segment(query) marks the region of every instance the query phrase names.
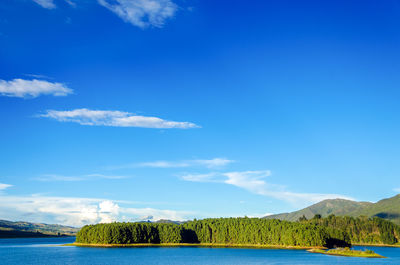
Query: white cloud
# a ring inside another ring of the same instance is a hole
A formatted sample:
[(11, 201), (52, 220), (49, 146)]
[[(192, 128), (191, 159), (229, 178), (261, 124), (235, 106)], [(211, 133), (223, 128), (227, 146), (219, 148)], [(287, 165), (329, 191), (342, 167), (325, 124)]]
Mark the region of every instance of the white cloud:
[(213, 158), (215, 159), (205, 160), (193, 160), (193, 163), (196, 164), (203, 165), (209, 168), (219, 167), (224, 166), (226, 165), (234, 162), (233, 160), (229, 160), (224, 158)]
[(81, 226), (87, 224), (92, 224), (102, 222), (106, 223), (116, 221), (130, 221), (139, 220), (143, 216), (153, 216), (153, 220), (165, 219), (176, 220), (186, 220), (191, 213), (189, 212), (149, 208), (140, 208), (122, 207), (119, 202), (106, 199), (84, 198), (62, 197), (40, 196), (0, 196), (0, 219), (15, 220), (21, 220), (35, 222), (55, 223), (73, 226)]
[(279, 185), (271, 184), (264, 180), (272, 174), (268, 169), (263, 171), (251, 171), (231, 172), (221, 173), (215, 172), (207, 174), (192, 174), (181, 176), (183, 180), (195, 182), (217, 182), (232, 185), (246, 190), (252, 193), (290, 202), (297, 205), (302, 204), (315, 203), (327, 199), (332, 199), (339, 198), (353, 200), (353, 198), (338, 194), (303, 193), (298, 193), (289, 191), (284, 187)]
[(400, 188), (397, 188), (393, 189), (393, 191), (398, 192), (400, 193)]
[(161, 161), (147, 162), (135, 164), (132, 165), (135, 167), (144, 167), (165, 168), (182, 168), (186, 167), (203, 166), (208, 168), (221, 167), (229, 164), (234, 162), (235, 161), (223, 158), (214, 158), (212, 159), (199, 159), (193, 160), (171, 161)]
[(46, 182), (49, 181), (85, 181), (103, 179), (121, 179), (130, 178), (126, 176), (114, 175), (93, 174), (92, 174), (76, 176), (68, 176), (53, 174), (46, 174), (39, 177), (34, 178), (34, 180)]
[(209, 173), (207, 174), (189, 174), (181, 176), (182, 179), (186, 181), (197, 182), (218, 182), (218, 180), (214, 178), (218, 175), (215, 173)]
[(65, 96), (74, 92), (69, 88), (65, 85), (61, 83), (54, 82), (50, 82), (43, 80), (39, 80), (35, 79), (31, 80), (18, 79), (14, 79), (9, 81), (4, 80), (0, 80), (0, 95), (11, 97), (30, 98), (34, 98), (42, 95)]
[(0, 183), (0, 190), (3, 190), (13, 186), (14, 185)]
[(158, 27), (162, 27), (167, 19), (172, 18), (177, 10), (178, 6), (170, 0), (112, 0), (114, 1), (106, 0), (98, 0), (98, 3), (116, 14), (122, 19), (126, 22), (130, 23), (141, 28), (145, 28), (151, 26)]
[(34, 2), (38, 4), (44, 8), (48, 9), (52, 9), (56, 8), (56, 6), (53, 0), (33, 0)]
[(164, 120), (160, 118), (156, 117), (141, 116), (126, 112), (116, 111), (91, 110), (83, 108), (84, 109), (77, 109), (69, 111), (64, 111), (48, 110), (46, 114), (39, 115), (39, 117), (45, 117), (54, 119), (63, 122), (74, 122), (82, 125), (99, 126), (128, 127), (156, 128), (161, 129), (177, 128), (181, 129), (196, 128), (200, 128), (196, 124), (189, 122), (180, 122)]

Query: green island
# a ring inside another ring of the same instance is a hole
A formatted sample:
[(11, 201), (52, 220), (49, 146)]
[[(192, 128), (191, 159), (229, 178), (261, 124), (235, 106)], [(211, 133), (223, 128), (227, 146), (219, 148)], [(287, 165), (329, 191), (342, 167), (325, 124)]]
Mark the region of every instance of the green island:
[(128, 222), (88, 225), (81, 228), (76, 237), (76, 242), (70, 245), (85, 247), (182, 247), (186, 246), (195, 247), (271, 248), (294, 249), (306, 249), (314, 253), (321, 253), (331, 255), (362, 257), (383, 257), (371, 251), (359, 251), (349, 249), (354, 244), (359, 245), (398, 246), (400, 239), (400, 227), (392, 222), (375, 217), (371, 218), (361, 217), (357, 218), (351, 217), (339, 217), (332, 215), (325, 218), (317, 215), (311, 219), (301, 218), (296, 222), (285, 221), (274, 219), (252, 218), (213, 218), (189, 221), (178, 224), (170, 223)]
[(318, 253), (322, 254), (338, 256), (355, 257), (376, 258), (385, 258), (385, 257), (378, 254), (371, 250), (353, 250), (349, 248), (338, 248), (334, 249), (327, 250), (321, 249), (312, 249), (308, 250), (309, 252), (314, 253)]
[(138, 244), (158, 244), (161, 246), (167, 244), (186, 244), (204, 246), (229, 246), (233, 247), (242, 246), (285, 248), (321, 248), (346, 247), (351, 245), (350, 241), (347, 241), (346, 233), (336, 230), (324, 227), (316, 224), (275, 220), (269, 220), (257, 218), (214, 218), (216, 219), (193, 220), (181, 224), (155, 223), (117, 223), (88, 225), (83, 227), (78, 233), (76, 239), (76, 245), (111, 246), (128, 246)]

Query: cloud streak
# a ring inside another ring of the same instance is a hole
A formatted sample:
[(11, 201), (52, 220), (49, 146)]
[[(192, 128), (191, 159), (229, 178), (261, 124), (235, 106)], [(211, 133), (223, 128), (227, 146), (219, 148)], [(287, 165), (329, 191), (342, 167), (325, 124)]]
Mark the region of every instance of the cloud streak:
[(40, 117), (50, 118), (62, 122), (74, 122), (82, 125), (97, 126), (126, 127), (156, 128), (159, 129), (169, 129), (173, 128), (182, 129), (199, 128), (200, 126), (190, 122), (180, 122), (165, 120), (157, 117), (143, 116), (133, 114), (128, 112), (104, 110), (93, 110), (82, 108), (84, 109), (78, 109), (67, 111), (48, 110), (45, 114), (37, 115)]
[(77, 176), (68, 176), (53, 174), (46, 174), (39, 177), (35, 178), (34, 179), (34, 180), (46, 182), (57, 181), (64, 181), (68, 182), (79, 181), (86, 181), (104, 179), (113, 180), (130, 178), (126, 176), (110, 175), (96, 174), (92, 174)]
[(160, 28), (164, 25), (166, 20), (173, 17), (178, 8), (176, 4), (169, 0), (116, 0), (112, 1), (108, 0), (98, 0), (98, 3), (111, 11), (120, 17), (124, 21), (133, 25), (139, 27), (143, 29), (151, 26)]
[(36, 3), (42, 7), (48, 9), (55, 9), (56, 7), (56, 6), (53, 0), (32, 0)]
[(191, 212), (149, 208), (141, 208), (123, 207), (120, 202), (106, 199), (88, 198), (61, 197), (41, 196), (0, 196), (0, 219), (17, 220), (22, 220), (34, 222), (56, 223), (65, 225), (76, 226), (78, 227), (86, 224), (103, 223), (107, 223), (115, 221), (131, 221), (140, 220), (144, 216), (152, 216), (152, 220), (167, 219), (182, 221), (187, 219)]
[(8, 188), (14, 186), (9, 184), (0, 183), (0, 191), (3, 190), (7, 189)]
[(268, 169), (263, 171), (251, 171), (229, 172), (222, 173), (214, 172), (207, 174), (190, 174), (181, 176), (181, 180), (196, 182), (212, 182), (223, 183), (241, 188), (255, 194), (274, 198), (280, 200), (286, 201), (293, 204), (300, 204), (315, 203), (327, 199), (331, 199), (340, 198), (353, 200), (353, 198), (338, 194), (307, 193), (298, 193), (289, 191), (283, 186), (268, 183), (264, 180), (272, 174)]
[(4, 80), (0, 80), (0, 95), (9, 97), (30, 98), (35, 98), (41, 95), (66, 96), (73, 93), (73, 90), (69, 88), (65, 85), (61, 83), (53, 82), (47, 82), (49, 81), (35, 79), (31, 80), (18, 79), (14, 79), (9, 81)]
[(193, 167), (198, 166), (210, 168), (220, 167), (225, 166), (235, 161), (224, 158), (214, 158), (212, 159), (197, 159), (193, 160), (171, 161), (164, 161), (142, 162), (144, 163), (133, 164), (134, 167), (142, 167), (163, 168), (178, 168)]

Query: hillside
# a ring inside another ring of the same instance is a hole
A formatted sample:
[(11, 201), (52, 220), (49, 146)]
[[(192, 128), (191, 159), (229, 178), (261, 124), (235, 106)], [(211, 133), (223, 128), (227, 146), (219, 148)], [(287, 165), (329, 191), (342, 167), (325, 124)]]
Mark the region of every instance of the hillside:
[(389, 220), (399, 225), (400, 225), (400, 194), (390, 198), (381, 200), (376, 203), (372, 204), (367, 207), (353, 211), (353, 212), (349, 213), (350, 216), (367, 216), (369, 217), (374, 216)]
[(42, 234), (47, 235), (74, 235), (78, 232), (79, 228), (72, 227), (53, 224), (34, 223), (26, 222), (17, 222), (2, 220), (0, 220), (0, 232), (3, 236), (15, 234), (16, 235), (26, 235), (30, 237), (33, 236)]
[(267, 219), (277, 219), (291, 221), (296, 221), (304, 215), (308, 220), (317, 214), (326, 217), (332, 214), (339, 216), (344, 216), (346, 215), (356, 217), (360, 216), (375, 217), (379, 217), (393, 222), (400, 225), (400, 195), (397, 195), (391, 198), (381, 200), (376, 203), (364, 202), (359, 202), (341, 199), (335, 199), (325, 200), (295, 212), (272, 215), (263, 217)]
[(23, 238), (42, 237), (50, 237), (54, 235), (50, 235), (44, 234), (37, 232), (32, 232), (16, 230), (9, 229), (9, 230), (1, 228), (0, 229), (0, 238)]
[(330, 200), (325, 200), (295, 212), (272, 215), (263, 218), (270, 219), (277, 219), (291, 221), (297, 221), (301, 217), (305, 216), (307, 219), (311, 219), (313, 217), (317, 214), (319, 214), (323, 217), (326, 217), (332, 214), (341, 216), (344, 215), (348, 215), (353, 212), (369, 207), (373, 203), (365, 202), (357, 202), (348, 200), (340, 199), (328, 199)]

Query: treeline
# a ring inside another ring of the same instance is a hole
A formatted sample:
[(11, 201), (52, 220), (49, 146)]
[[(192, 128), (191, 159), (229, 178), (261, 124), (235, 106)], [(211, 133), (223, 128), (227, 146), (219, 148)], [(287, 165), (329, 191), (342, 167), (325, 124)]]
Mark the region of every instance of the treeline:
[(42, 234), (44, 233), (36, 232), (23, 231), (13, 230), (4, 230), (0, 229), (0, 238), (26, 238), (45, 237), (54, 237), (54, 235)]
[(255, 218), (220, 218), (214, 219), (193, 220), (180, 225), (160, 223), (119, 223), (101, 224), (84, 226), (77, 234), (76, 243), (107, 244), (162, 243), (199, 243), (232, 244), (275, 245), (278, 246), (301, 246), (305, 247), (320, 246), (330, 247), (339, 246), (349, 246), (350, 243), (345, 232), (324, 227), (317, 224), (282, 221), (278, 220), (270, 220)]
[(350, 240), (352, 244), (395, 244), (400, 242), (400, 227), (392, 222), (376, 217), (372, 218), (364, 217), (359, 217), (357, 218), (345, 216), (344, 217), (331, 215), (325, 218), (321, 218), (317, 214), (313, 219), (307, 220), (303, 218), (300, 218), (300, 223), (319, 225), (328, 229), (328, 231), (340, 231), (346, 233), (348, 240)]

